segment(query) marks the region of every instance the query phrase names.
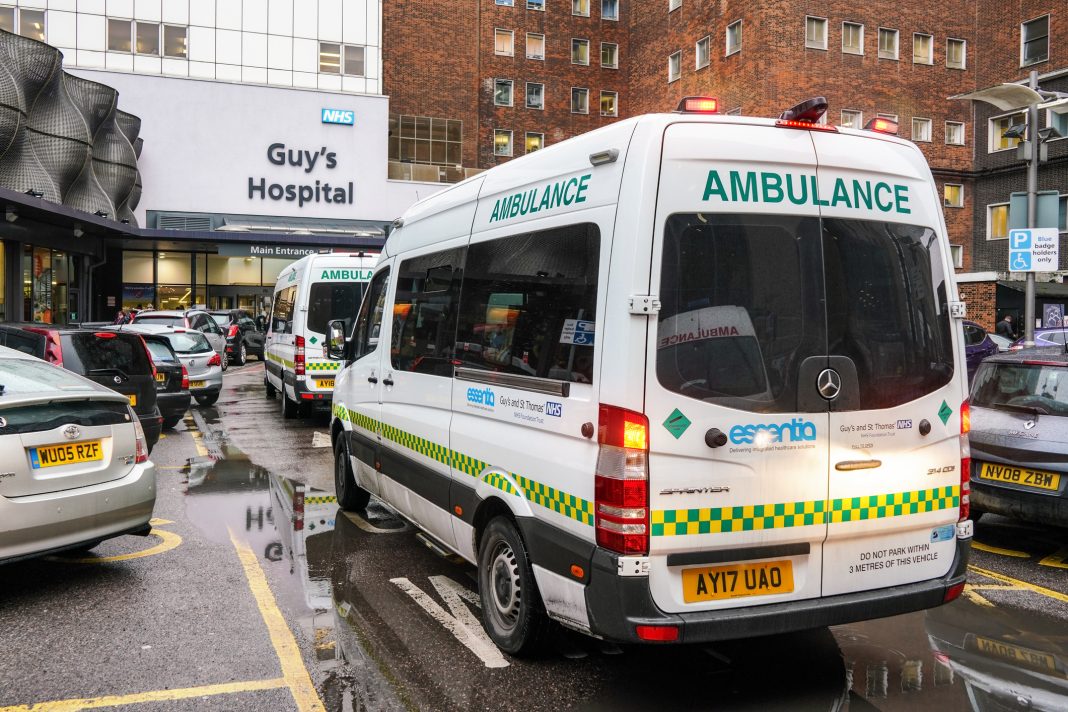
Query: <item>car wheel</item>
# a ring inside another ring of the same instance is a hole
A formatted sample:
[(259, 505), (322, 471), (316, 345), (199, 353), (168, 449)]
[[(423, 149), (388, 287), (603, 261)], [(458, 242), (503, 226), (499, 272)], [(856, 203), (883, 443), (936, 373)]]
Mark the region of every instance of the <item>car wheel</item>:
[(267, 378), (265, 377), (264, 381), (266, 398), (269, 399), (273, 399), (275, 396), (277, 391)]
[(173, 429), (181, 420), (182, 416), (168, 418), (163, 420), (162, 427), (167, 430)]
[(550, 623), (539, 596), (530, 562), (523, 541), (511, 520), (502, 515), (492, 519), (483, 534), (479, 549), (478, 564), (478, 579), (481, 602), (483, 627), (496, 645), (507, 653), (518, 656), (528, 655), (537, 652), (544, 642), (550, 629)]
[(370, 498), (370, 493), (356, 484), (349, 456), (344, 431), (337, 440), (334, 450), (335, 464), (334, 468), (335, 482), (335, 490), (338, 504), (344, 511), (357, 511), (366, 508)]
[(220, 394), (218, 393), (208, 395), (201, 396), (199, 395), (195, 396), (197, 402), (202, 406), (212, 406), (218, 401)]
[(239, 347), (239, 348), (235, 362), (235, 366), (243, 366), (247, 361), (248, 356), (247, 351), (246, 345), (242, 342)]
[(280, 390), (280, 395), (282, 403), (282, 415), (284, 419), (292, 419), (298, 416), (299, 405), (288, 397), (284, 387)]
[(228, 354), (224, 350), (221, 355), (221, 368), (224, 373), (227, 370), (229, 365), (229, 358)]

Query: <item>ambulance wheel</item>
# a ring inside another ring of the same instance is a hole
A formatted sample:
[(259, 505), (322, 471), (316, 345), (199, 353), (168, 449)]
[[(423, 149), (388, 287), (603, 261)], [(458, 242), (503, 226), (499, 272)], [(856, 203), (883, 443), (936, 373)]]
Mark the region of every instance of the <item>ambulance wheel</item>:
[(267, 399), (273, 399), (275, 396), (277, 391), (267, 378), (265, 377), (264, 381), (265, 389), (265, 394)]
[(284, 387), (280, 390), (280, 395), (282, 403), (282, 415), (284, 419), (292, 419), (298, 417), (299, 404), (289, 398)]
[(358, 511), (366, 508), (370, 498), (370, 493), (357, 485), (353, 474), (344, 432), (337, 439), (334, 450), (335, 464), (334, 470), (335, 478), (335, 488), (338, 505), (345, 511)]
[(514, 524), (506, 517), (500, 516), (493, 519), (484, 531), (479, 549), (478, 564), (478, 577), (481, 602), (483, 627), (496, 645), (505, 652), (517, 656), (529, 655), (538, 651), (547, 637), (550, 623), (537, 590), (533, 572), (524, 544)]

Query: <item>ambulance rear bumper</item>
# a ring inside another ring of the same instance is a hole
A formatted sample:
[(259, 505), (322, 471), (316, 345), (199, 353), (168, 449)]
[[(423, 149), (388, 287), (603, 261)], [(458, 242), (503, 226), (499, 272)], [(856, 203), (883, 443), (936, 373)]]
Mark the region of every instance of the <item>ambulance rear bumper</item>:
[(971, 539), (958, 539), (954, 562), (949, 573), (942, 578), (886, 588), (814, 599), (725, 610), (679, 614), (661, 612), (651, 598), (647, 577), (618, 577), (616, 556), (600, 548), (595, 551), (586, 597), (591, 633), (609, 639), (624, 642), (645, 642), (637, 636), (636, 626), (678, 626), (679, 634), (675, 643), (694, 643), (781, 634), (902, 614), (936, 607), (944, 604), (947, 590), (965, 582)]

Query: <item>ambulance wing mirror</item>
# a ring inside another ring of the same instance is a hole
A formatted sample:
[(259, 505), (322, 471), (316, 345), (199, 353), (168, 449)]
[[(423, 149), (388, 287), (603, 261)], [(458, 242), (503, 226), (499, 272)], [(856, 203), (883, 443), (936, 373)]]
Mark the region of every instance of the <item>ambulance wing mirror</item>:
[(327, 354), (328, 358), (336, 360), (343, 360), (346, 356), (345, 322), (342, 320), (333, 320), (328, 323), (327, 336)]

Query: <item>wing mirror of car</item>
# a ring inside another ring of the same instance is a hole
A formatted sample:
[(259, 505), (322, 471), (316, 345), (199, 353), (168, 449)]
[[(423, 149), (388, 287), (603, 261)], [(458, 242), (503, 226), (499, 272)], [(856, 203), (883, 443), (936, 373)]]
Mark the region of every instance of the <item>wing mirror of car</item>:
[(346, 353), (345, 322), (342, 320), (333, 320), (328, 323), (327, 338), (327, 356), (332, 359), (339, 360), (345, 359)]

